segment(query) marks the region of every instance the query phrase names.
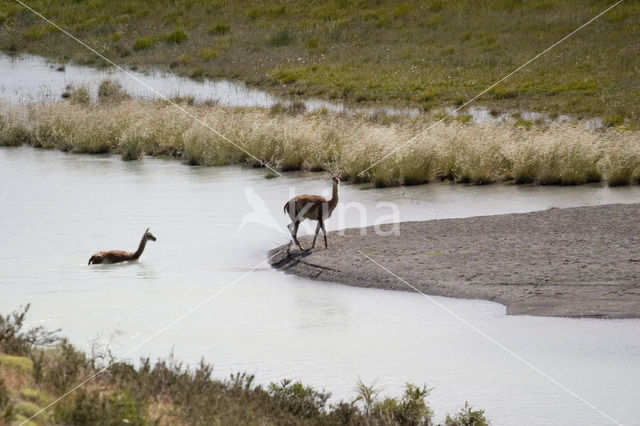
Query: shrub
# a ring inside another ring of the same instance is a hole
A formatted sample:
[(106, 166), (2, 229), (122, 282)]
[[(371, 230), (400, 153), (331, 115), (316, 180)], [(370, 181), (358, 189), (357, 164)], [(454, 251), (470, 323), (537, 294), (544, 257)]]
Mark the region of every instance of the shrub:
[(15, 311), (5, 316), (0, 315), (0, 351), (13, 355), (25, 356), (30, 354), (32, 350), (35, 346), (51, 346), (60, 342), (58, 335), (59, 330), (47, 331), (42, 327), (36, 327), (31, 329), (26, 332), (22, 330), (25, 318), (31, 305), (27, 304), (22, 310)]
[(34, 362), (34, 376), (39, 382), (51, 385), (57, 393), (66, 391), (87, 375), (90, 369), (90, 362), (87, 358), (84, 353), (77, 351), (68, 341), (64, 340), (57, 347), (44, 351), (35, 352), (33, 356)]
[[(242, 373), (233, 375), (226, 382), (212, 378), (213, 367), (202, 360), (198, 366), (192, 369), (175, 360), (171, 354), (168, 359), (151, 363), (148, 358), (141, 359), (138, 368), (127, 362), (110, 362), (105, 370), (100, 370), (100, 364), (64, 341), (53, 349), (32, 348), (33, 374), (38, 390), (20, 384), (17, 391), (11, 392), (0, 377), (0, 424), (24, 420), (41, 410), (38, 404), (45, 405), (49, 399), (45, 394), (58, 395), (67, 391), (81, 380), (99, 373), (91, 386), (80, 387), (57, 403), (50, 414), (43, 413), (37, 419), (43, 423), (112, 425), (179, 424), (312, 424), (431, 425), (431, 412), (425, 401), (429, 389), (408, 384), (401, 399), (387, 398), (379, 402), (377, 389), (358, 382), (359, 397), (353, 402), (339, 402), (328, 407), (327, 402), (330, 394), (290, 380), (270, 384), (266, 389), (259, 385), (254, 385), (254, 376)], [(468, 422), (451, 424), (482, 426), (483, 411), (470, 409), (468, 405), (450, 421)], [(22, 322), (25, 316), (14, 312), (19, 319), (9, 321), (13, 324)], [(23, 357), (10, 357), (17, 359), (30, 361)], [(474, 419), (475, 423), (468, 423), (469, 419)]]
[(292, 383), (292, 380), (284, 379), (279, 384), (273, 383), (269, 386), (269, 395), (273, 398), (276, 405), (283, 410), (291, 413), (300, 418), (314, 418), (319, 416), (323, 411), (331, 394), (317, 391), (298, 382)]
[(445, 426), (488, 426), (489, 424), (485, 416), (483, 410), (474, 410), (466, 401), (464, 408), (459, 411), (454, 417), (447, 416), (445, 422)]
[(431, 425), (432, 412), (427, 405), (425, 399), (428, 395), (430, 391), (426, 386), (418, 387), (407, 383), (403, 397), (399, 401), (392, 398), (387, 398), (381, 402), (376, 404), (376, 410), (384, 417), (399, 425), (413, 426), (424, 425)]
[(0, 423), (4, 424), (8, 424), (13, 415), (13, 408), (11, 404), (11, 395), (5, 384), (4, 380), (0, 376)]
[(55, 406), (55, 421), (65, 424), (86, 424), (112, 426), (125, 424), (132, 425), (146, 425), (146, 401), (134, 399), (128, 392), (115, 392), (109, 395), (102, 395), (97, 391), (88, 391), (84, 389), (78, 389), (72, 397), (67, 397)]
[(361, 403), (363, 414), (368, 417), (373, 411), (376, 401), (381, 389), (375, 387), (375, 382), (370, 385), (367, 385), (358, 378), (355, 389), (357, 396), (353, 403)]

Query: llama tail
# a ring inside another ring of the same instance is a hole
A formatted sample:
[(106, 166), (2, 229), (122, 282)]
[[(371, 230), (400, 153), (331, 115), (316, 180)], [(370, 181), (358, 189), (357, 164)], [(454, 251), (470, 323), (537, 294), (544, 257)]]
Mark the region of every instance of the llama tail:
[(90, 264), (94, 261), (94, 257), (96, 256), (91, 256), (91, 257), (88, 262), (88, 265), (92, 265)]
[(286, 202), (283, 209), (285, 214), (289, 214), (289, 203), (291, 202), (287, 202), (287, 204)]

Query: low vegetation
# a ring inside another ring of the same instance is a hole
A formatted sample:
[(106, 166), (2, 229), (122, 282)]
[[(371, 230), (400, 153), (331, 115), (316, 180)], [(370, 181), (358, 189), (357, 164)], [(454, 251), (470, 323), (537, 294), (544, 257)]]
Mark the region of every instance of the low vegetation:
[[(172, 357), (152, 363), (148, 358), (140, 360), (139, 366), (115, 360), (108, 351), (88, 356), (54, 333), (38, 328), (27, 331), (23, 329), (27, 308), (0, 318), (0, 424), (18, 424), (37, 414), (28, 424), (101, 425), (245, 424), (314, 425), (432, 425), (432, 412), (426, 401), (430, 389), (409, 384), (400, 398), (380, 398), (378, 391), (361, 383), (357, 387), (358, 397), (351, 401), (329, 402), (330, 394), (289, 380), (273, 383), (266, 387), (254, 384), (254, 375), (236, 374), (225, 380), (212, 379), (212, 366), (203, 361), (195, 368), (186, 367)], [(473, 410), (466, 404), (460, 412), (446, 418), (445, 426), (483, 426), (488, 424), (482, 410)], [(98, 372), (95, 378), (43, 412), (38, 413), (75, 385)]]
[[(436, 106), (459, 105), (612, 5), (614, 0), (495, 0), (487, 3), (470, 0), (386, 0), (370, 1), (323, 0), (311, 2), (284, 0), (258, 2), (251, 0), (120, 1), (100, 0), (85, 1), (31, 0), (28, 5), (117, 63), (134, 68), (161, 68), (181, 75), (198, 78), (230, 78), (244, 81), (280, 94), (346, 100), (351, 102), (413, 105), (428, 110)], [(637, 83), (640, 54), (638, 42), (640, 3), (625, 1), (535, 62), (513, 76), (478, 101), (500, 110), (523, 109), (572, 114), (578, 118), (599, 117), (610, 123), (640, 123), (640, 88)], [(15, 1), (0, 2), (0, 50), (10, 53), (31, 52), (61, 61), (102, 66), (107, 63)]]
[[(605, 182), (613, 186), (640, 182), (640, 135), (638, 131), (616, 127), (588, 130), (582, 122), (565, 123), (529, 122), (525, 126), (518, 116), (504, 123), (479, 125), (466, 120), (450, 120), (436, 123), (434, 115), (422, 114), (415, 118), (393, 116), (377, 113), (370, 115), (329, 114), (325, 111), (309, 112), (299, 103), (269, 109), (226, 108), (213, 104), (194, 104), (191, 99), (179, 100), (181, 108), (197, 118), (200, 123), (165, 101), (143, 101), (130, 99), (115, 83), (106, 81), (100, 85), (97, 99), (92, 102), (87, 89), (70, 87), (66, 93), (67, 101), (63, 103), (28, 106), (6, 106), (0, 109), (0, 145), (9, 146), (27, 144), (35, 147), (81, 153), (116, 153), (126, 160), (135, 160), (145, 155), (174, 157), (190, 165), (207, 166), (242, 164), (258, 167), (265, 163), (279, 170), (323, 170), (329, 165), (342, 170), (344, 179), (379, 186), (408, 185), (439, 181), (480, 184), (503, 182), (572, 185), (593, 182)], [(220, 132), (255, 157), (246, 154), (205, 127), (203, 123)], [(398, 152), (361, 174), (370, 165), (400, 146)]]

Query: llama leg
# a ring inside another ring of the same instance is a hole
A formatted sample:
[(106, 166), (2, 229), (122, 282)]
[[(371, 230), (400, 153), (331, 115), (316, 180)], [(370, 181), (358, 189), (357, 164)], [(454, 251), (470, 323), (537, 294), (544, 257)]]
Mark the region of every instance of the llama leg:
[(296, 244), (300, 249), (300, 250), (304, 250), (303, 249), (297, 238), (297, 233), (300, 222), (301, 221), (296, 221), (294, 224), (294, 226), (292, 234), (293, 239)]
[(323, 221), (320, 221), (320, 225), (323, 232), (325, 244), (325, 249), (328, 249), (327, 239), (325, 227)]
[(322, 221), (318, 221), (312, 245), (312, 248), (316, 247), (315, 246), (316, 239), (318, 235), (321, 225), (320, 226), (321, 222)]

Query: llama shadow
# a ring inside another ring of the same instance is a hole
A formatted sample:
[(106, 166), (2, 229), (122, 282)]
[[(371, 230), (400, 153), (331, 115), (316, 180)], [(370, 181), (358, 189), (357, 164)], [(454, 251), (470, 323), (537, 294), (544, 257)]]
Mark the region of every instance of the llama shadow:
[(302, 261), (314, 251), (313, 249), (300, 250), (296, 248), (292, 250), (293, 242), (290, 242), (289, 244), (281, 246), (270, 251), (269, 254), (270, 259), (269, 262), (272, 267), (282, 270), (286, 270), (296, 265)]

